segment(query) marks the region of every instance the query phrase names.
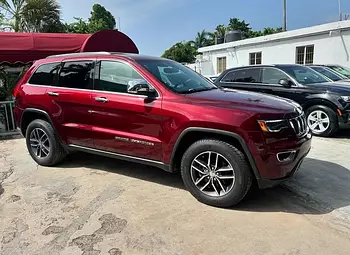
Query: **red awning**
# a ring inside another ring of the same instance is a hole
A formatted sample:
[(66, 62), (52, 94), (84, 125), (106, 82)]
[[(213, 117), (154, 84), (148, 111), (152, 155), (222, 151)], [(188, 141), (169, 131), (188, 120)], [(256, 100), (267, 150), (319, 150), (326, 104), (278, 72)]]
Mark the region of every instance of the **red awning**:
[(132, 40), (126, 35), (118, 31), (110, 30), (104, 30), (93, 34), (84, 34), (42, 33), (26, 33), (0, 32), (0, 64), (5, 62), (6, 63), (13, 64), (18, 62), (23, 63), (28, 63), (51, 55), (67, 53), (103, 51), (131, 53), (140, 53)]

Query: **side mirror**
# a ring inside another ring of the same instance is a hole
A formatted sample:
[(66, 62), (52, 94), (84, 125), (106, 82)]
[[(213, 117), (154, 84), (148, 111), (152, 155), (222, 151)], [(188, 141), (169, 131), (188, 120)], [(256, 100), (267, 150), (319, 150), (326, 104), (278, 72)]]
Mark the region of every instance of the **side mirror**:
[(146, 80), (140, 79), (136, 79), (128, 82), (128, 87), (127, 89), (128, 93), (132, 94), (136, 94), (148, 96), (153, 96), (157, 93), (156, 92), (153, 88), (152, 89), (149, 85)]
[(293, 82), (287, 79), (281, 79), (280, 81), (279, 79), (279, 84), (286, 88), (291, 88), (293, 83), (291, 83)]

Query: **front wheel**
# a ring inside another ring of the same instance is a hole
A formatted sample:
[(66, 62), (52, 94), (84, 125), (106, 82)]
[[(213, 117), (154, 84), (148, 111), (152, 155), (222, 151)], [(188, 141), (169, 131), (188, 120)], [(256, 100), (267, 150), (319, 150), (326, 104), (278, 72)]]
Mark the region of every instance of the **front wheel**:
[(328, 137), (332, 135), (337, 132), (339, 128), (337, 116), (335, 112), (333, 110), (326, 106), (321, 105), (317, 105), (309, 108), (306, 112), (306, 116), (308, 125), (310, 129), (314, 135)]
[(230, 207), (240, 202), (247, 193), (252, 183), (252, 177), (250, 168), (243, 153), (233, 146), (225, 142), (217, 140), (200, 140), (190, 146), (183, 156), (181, 164), (181, 174), (185, 185), (189, 192), (199, 201), (209, 205), (221, 207)]

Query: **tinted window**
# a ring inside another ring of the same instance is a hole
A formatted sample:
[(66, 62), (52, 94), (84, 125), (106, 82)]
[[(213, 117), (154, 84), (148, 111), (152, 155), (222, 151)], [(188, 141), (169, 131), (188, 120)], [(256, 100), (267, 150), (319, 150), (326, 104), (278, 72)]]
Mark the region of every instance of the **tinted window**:
[(126, 64), (120, 62), (112, 61), (101, 61), (100, 66), (100, 73), (99, 80), (95, 87), (96, 90), (108, 91), (122, 93), (127, 93), (127, 89), (129, 81), (131, 81), (139, 79), (143, 79), (142, 76), (137, 73), (133, 68)]
[(204, 77), (192, 70), (179, 63), (169, 60), (161, 59), (159, 60), (137, 60), (137, 62), (150, 72), (156, 79), (169, 89), (174, 92), (184, 94), (193, 93), (201, 91), (216, 89), (218, 88), (214, 85)]
[(235, 82), (254, 83), (260, 83), (260, 68), (254, 68), (250, 69), (246, 69), (236, 70), (229, 73), (220, 81), (222, 82)]
[(289, 81), (289, 77), (281, 71), (277, 69), (273, 68), (264, 68), (262, 74), (262, 83), (269, 84), (279, 84), (279, 81), (282, 79), (288, 79)]
[(62, 68), (59, 75), (59, 79), (58, 86), (63, 87), (81, 89), (93, 89), (93, 62), (91, 61), (78, 61), (76, 62), (66, 62)]
[(322, 67), (311, 67), (311, 68), (320, 73), (324, 75), (334, 81), (338, 81), (343, 79), (342, 78), (330, 70)]
[(281, 66), (280, 68), (291, 76), (301, 84), (307, 84), (320, 83), (329, 82), (328, 80), (312, 69), (308, 67), (295, 65), (296, 66)]
[(59, 69), (60, 65), (60, 63), (53, 63), (49, 64), (45, 64), (40, 66), (39, 67), (32, 76), (29, 81), (30, 84), (39, 85), (46, 85), (51, 86), (49, 85), (54, 85), (55, 78)]
[(350, 69), (344, 68), (346, 67), (336, 66), (329, 66), (330, 68), (343, 75), (349, 78), (350, 78)]

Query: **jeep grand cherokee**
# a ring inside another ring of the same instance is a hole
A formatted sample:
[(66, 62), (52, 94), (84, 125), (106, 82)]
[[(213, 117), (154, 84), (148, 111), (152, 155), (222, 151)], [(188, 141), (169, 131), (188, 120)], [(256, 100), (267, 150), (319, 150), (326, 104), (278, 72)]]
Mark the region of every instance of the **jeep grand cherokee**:
[(28, 150), (33, 159), (39, 164), (45, 166), (52, 166), (61, 162), (68, 153), (77, 150), (155, 166), (170, 172), (180, 171), (186, 188), (200, 201), (210, 205), (228, 207), (238, 203), (246, 194), (255, 179), (261, 188), (270, 187), (290, 178), (299, 167), (310, 149), (311, 137), (301, 107), (292, 101), (251, 92), (223, 91), (195, 72), (176, 62), (165, 59), (129, 54), (103, 53), (81, 53), (53, 56), (35, 62), (19, 82), (14, 92), (16, 122), (25, 137)]

